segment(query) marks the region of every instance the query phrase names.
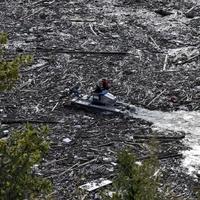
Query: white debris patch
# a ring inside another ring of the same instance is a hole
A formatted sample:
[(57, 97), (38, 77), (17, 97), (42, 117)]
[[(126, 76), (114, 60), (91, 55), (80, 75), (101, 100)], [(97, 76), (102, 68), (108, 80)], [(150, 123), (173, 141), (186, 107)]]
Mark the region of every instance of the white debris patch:
[(10, 132), (8, 130), (4, 130), (3, 132), (4, 134), (8, 134)]
[(97, 189), (103, 187), (112, 183), (112, 181), (102, 178), (95, 180), (85, 184), (79, 187), (80, 188), (84, 190), (90, 191), (89, 192)]
[(138, 161), (135, 162), (135, 164), (139, 165), (137, 166), (142, 166), (142, 162)]
[(72, 142), (71, 141), (71, 139), (67, 138), (65, 138), (64, 137), (63, 142), (68, 143)]

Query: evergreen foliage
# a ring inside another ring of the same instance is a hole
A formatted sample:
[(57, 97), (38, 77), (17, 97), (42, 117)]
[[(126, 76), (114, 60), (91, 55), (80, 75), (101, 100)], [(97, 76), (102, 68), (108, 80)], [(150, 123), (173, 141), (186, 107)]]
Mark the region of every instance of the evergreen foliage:
[(0, 142), (0, 198), (6, 200), (29, 199), (33, 199), (41, 195), (47, 194), (51, 190), (51, 185), (49, 181), (35, 174), (31, 167), (40, 162), (43, 156), (48, 150), (49, 145), (46, 139), (48, 131), (47, 127), (35, 128), (28, 124), (23, 131), (16, 131), (6, 140), (1, 139)]
[(6, 60), (4, 57), (4, 47), (7, 43), (8, 39), (7, 38), (7, 34), (3, 33), (0, 33), (0, 91), (5, 90), (11, 89), (11, 88), (19, 77), (19, 67), (22, 65), (27, 64), (31, 62), (32, 58), (30, 55), (21, 55), (16, 57), (12, 60)]
[[(24, 130), (16, 131), (10, 135), (9, 139), (0, 139), (0, 199), (6, 200), (10, 200), (35, 199), (39, 197), (44, 197), (51, 189), (51, 183), (47, 180), (42, 177), (35, 174), (33, 169), (34, 165), (39, 164), (42, 158), (47, 151), (49, 147), (48, 142), (46, 142), (47, 134), (48, 130), (47, 127), (35, 128), (34, 129), (31, 125), (27, 125)], [(6, 45), (8, 40), (7, 38), (7, 34), (3, 33), (0, 33), (0, 91), (2, 91), (10, 89), (19, 77), (19, 67), (24, 64), (30, 63), (33, 57), (22, 55), (18, 56), (12, 60), (6, 60), (4, 57), (4, 45)]]
[(158, 159), (153, 155), (149, 158), (151, 159), (144, 160), (141, 164), (140, 162), (136, 162), (136, 158), (133, 153), (130, 152), (126, 150), (123, 151), (118, 154), (118, 172), (117, 177), (114, 182), (113, 184), (115, 192), (114, 193), (112, 197), (108, 199), (113, 200), (156, 200), (160, 199), (160, 195), (158, 191), (159, 183), (158, 176), (155, 175), (157, 170), (158, 170)]

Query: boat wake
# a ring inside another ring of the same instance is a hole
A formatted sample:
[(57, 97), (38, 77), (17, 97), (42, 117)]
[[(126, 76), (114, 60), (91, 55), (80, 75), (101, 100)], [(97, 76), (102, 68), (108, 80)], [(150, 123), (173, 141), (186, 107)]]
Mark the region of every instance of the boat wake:
[(136, 107), (136, 112), (131, 114), (132, 117), (137, 118), (143, 119), (145, 120), (153, 123), (154, 128), (158, 128), (164, 131), (165, 130), (169, 130), (177, 132), (181, 132), (180, 131), (185, 133), (185, 137), (184, 142), (186, 146), (190, 147), (190, 150), (189, 150), (182, 152), (184, 157), (182, 164), (187, 170), (189, 174), (194, 175), (196, 174), (194, 173), (200, 173), (200, 112), (194, 111), (188, 112), (190, 111), (179, 111), (169, 112), (153, 111), (138, 107)]

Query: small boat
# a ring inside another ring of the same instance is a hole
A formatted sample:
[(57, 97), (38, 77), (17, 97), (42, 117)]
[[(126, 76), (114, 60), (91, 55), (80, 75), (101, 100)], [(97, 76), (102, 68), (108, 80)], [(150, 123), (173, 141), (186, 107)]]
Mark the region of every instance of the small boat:
[(113, 95), (107, 91), (103, 91), (105, 92), (99, 95), (89, 95), (77, 96), (71, 99), (71, 105), (76, 107), (97, 112), (102, 112), (106, 114), (114, 114), (125, 115), (129, 112), (135, 112), (135, 107), (126, 103), (117, 101), (117, 98)]

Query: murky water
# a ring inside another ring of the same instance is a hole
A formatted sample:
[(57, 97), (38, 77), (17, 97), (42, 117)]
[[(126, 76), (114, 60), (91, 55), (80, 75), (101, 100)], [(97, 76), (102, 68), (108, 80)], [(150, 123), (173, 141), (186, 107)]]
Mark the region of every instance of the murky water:
[(146, 109), (140, 108), (136, 108), (136, 113), (138, 114), (130, 114), (135, 118), (140, 118), (150, 122), (154, 123), (154, 126), (162, 130), (180, 131), (185, 132), (186, 136), (184, 140), (185, 144), (191, 148), (192, 149), (182, 152), (184, 156), (183, 162), (183, 166), (187, 169), (189, 174), (191, 174), (200, 173), (200, 112), (192, 111), (193, 112), (183, 111), (166, 112), (156, 111), (151, 111)]

